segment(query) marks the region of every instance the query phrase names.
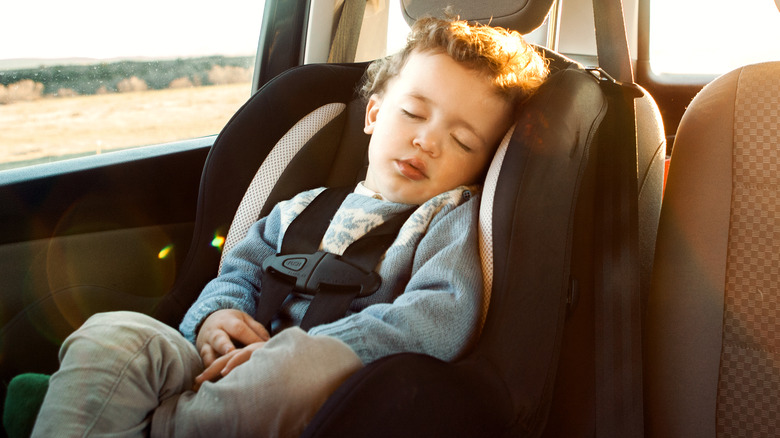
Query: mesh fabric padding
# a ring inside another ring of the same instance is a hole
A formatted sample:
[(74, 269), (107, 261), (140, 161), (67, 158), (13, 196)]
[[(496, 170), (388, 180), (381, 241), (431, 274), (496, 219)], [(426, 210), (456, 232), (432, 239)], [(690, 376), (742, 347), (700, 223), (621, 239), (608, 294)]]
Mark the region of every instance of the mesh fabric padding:
[(238, 208), (224, 245), (223, 256), (238, 242), (245, 237), (251, 225), (259, 219), (260, 212), (277, 181), (297, 152), (321, 129), (347, 108), (344, 103), (332, 103), (321, 107), (313, 111), (298, 122), (281, 138), (260, 166)]
[(723, 336), (717, 406), (717, 436), (776, 436), (780, 417), (780, 289), (780, 199), (778, 193), (780, 186), (780, 83), (780, 62), (744, 67), (740, 75), (735, 105), (732, 198), (725, 289)]
[(495, 153), (484, 182), (479, 215), (479, 243), (480, 257), (482, 265), (484, 294), (483, 299), (483, 306), (484, 312), (481, 318), (480, 327), (484, 324), (492, 290), (493, 276), (493, 206), (498, 179), (507, 149), (514, 130), (514, 125), (506, 134)]

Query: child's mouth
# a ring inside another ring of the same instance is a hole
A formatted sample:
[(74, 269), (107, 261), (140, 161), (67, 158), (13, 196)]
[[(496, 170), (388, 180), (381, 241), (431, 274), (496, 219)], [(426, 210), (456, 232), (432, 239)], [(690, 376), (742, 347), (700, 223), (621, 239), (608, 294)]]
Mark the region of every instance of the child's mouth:
[(427, 178), (426, 172), (426, 164), (421, 160), (413, 158), (412, 159), (396, 160), (395, 164), (399, 172), (405, 177), (414, 181), (419, 181)]

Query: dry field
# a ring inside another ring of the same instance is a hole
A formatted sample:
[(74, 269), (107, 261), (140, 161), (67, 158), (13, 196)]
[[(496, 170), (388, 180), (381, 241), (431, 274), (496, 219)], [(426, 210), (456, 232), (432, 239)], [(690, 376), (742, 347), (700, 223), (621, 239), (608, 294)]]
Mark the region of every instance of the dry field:
[(218, 133), (232, 115), (250, 96), (250, 83), (188, 88), (60, 98), (45, 98), (40, 100), (0, 105), (0, 164), (7, 168), (9, 163), (23, 164), (49, 157), (65, 157), (99, 153), (111, 150), (192, 138)]

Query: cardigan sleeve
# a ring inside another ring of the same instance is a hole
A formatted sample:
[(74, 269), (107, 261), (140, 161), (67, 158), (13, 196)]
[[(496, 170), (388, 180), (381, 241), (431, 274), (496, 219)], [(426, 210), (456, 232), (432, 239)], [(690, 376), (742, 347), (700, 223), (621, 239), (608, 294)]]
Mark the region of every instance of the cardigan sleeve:
[(477, 236), (479, 196), (475, 197), (434, 221), (415, 251), (411, 276), (402, 294), (391, 303), (375, 304), (336, 322), (312, 328), (309, 334), (334, 336), (349, 345), (365, 364), (397, 352), (414, 352), (426, 354), (448, 361), (455, 359), (472, 345), (479, 331), (483, 289)]
[(260, 272), (263, 260), (270, 255), (275, 254), (280, 228), (280, 209), (277, 205), (268, 216), (255, 223), (249, 230), (246, 237), (239, 242), (224, 258), (220, 275), (207, 284), (196, 301), (187, 312), (179, 328), (181, 333), (191, 342), (195, 342), (198, 330), (204, 319), (214, 312), (221, 309), (236, 309), (253, 316), (255, 315), (257, 297), (260, 290)]

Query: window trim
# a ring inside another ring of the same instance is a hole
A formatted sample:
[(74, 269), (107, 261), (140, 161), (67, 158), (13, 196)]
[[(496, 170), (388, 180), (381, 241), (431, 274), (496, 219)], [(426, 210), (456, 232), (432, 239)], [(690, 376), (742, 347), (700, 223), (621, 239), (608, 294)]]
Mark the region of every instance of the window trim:
[(9, 169), (0, 171), (0, 187), (15, 184), (48, 178), (122, 164), (129, 162), (153, 158), (201, 149), (210, 149), (218, 135), (214, 134), (208, 136), (155, 145), (138, 147), (69, 159)]

